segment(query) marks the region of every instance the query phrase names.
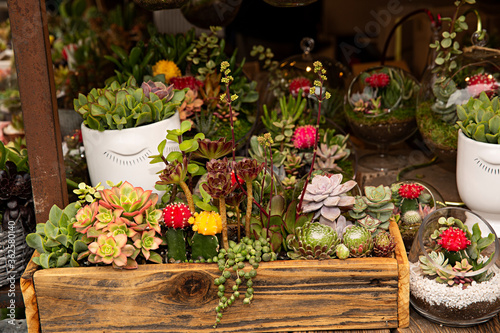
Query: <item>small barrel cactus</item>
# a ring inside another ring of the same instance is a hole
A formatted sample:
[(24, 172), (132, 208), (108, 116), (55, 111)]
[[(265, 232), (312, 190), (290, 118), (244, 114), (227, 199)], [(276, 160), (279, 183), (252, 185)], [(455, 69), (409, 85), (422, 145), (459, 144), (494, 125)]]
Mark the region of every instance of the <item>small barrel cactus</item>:
[(288, 252), (288, 256), (293, 259), (328, 259), (334, 257), (336, 248), (340, 241), (336, 231), (329, 226), (314, 222), (308, 222), (302, 227), (298, 227), (296, 230), (296, 234), (291, 237), (288, 241), (288, 247), (294, 251)]
[(349, 250), (351, 256), (356, 257), (365, 257), (370, 254), (373, 249), (373, 241), (371, 232), (364, 227), (360, 226), (352, 226), (345, 229), (343, 237), (343, 242)]
[(373, 252), (374, 256), (379, 257), (390, 257), (394, 251), (394, 249), (396, 245), (394, 238), (390, 233), (386, 232), (382, 232), (378, 234), (377, 234), (374, 239), (374, 245)]

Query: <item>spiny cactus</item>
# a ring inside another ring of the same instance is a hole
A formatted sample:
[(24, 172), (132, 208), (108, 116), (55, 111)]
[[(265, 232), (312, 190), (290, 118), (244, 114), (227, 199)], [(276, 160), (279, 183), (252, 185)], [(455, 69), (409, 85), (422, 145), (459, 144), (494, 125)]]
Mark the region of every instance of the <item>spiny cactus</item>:
[(182, 203), (174, 203), (166, 206), (163, 210), (163, 219), (164, 223), (167, 227), (166, 237), (167, 241), (167, 257), (169, 262), (174, 261), (184, 261), (187, 259), (186, 254), (186, 236), (184, 228), (185, 228), (189, 225), (188, 221), (191, 216), (191, 212), (186, 204)]

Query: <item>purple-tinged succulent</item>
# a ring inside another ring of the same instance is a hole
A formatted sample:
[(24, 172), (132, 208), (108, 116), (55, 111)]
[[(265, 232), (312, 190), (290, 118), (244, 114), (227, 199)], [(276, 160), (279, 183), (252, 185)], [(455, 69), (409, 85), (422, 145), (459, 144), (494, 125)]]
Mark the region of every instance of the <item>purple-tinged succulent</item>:
[(218, 159), (228, 154), (232, 151), (233, 145), (233, 141), (226, 141), (226, 138), (222, 138), (218, 140), (214, 140), (204, 139), (198, 141), (199, 146), (198, 150), (194, 152), (194, 156), (204, 158), (210, 160), (214, 159)]
[(206, 168), (208, 173), (220, 173), (229, 174), (230, 172), (229, 164), (227, 158), (222, 158), (224, 159), (216, 160), (218, 159), (213, 159), (206, 163)]
[(149, 98), (151, 92), (152, 93), (156, 94), (161, 100), (166, 99), (166, 101), (168, 101), (173, 98), (174, 92), (174, 86), (173, 84), (168, 86), (161, 82), (154, 82), (150, 80), (147, 82), (142, 82), (141, 87), (145, 95), (145, 96)]

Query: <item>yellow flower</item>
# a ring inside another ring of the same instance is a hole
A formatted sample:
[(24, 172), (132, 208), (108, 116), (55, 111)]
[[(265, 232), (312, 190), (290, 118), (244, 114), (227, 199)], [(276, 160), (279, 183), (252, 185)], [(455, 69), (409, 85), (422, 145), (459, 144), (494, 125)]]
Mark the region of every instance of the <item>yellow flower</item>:
[(164, 74), (165, 76), (165, 82), (169, 82), (171, 78), (178, 77), (180, 77), (182, 74), (180, 70), (174, 62), (169, 60), (159, 60), (152, 68), (153, 72), (153, 76), (155, 76), (159, 74)]
[(200, 234), (207, 235), (214, 235), (222, 231), (222, 220), (220, 215), (215, 212), (203, 211), (200, 213), (196, 213), (191, 217), (189, 218), (188, 222), (193, 225), (192, 229)]

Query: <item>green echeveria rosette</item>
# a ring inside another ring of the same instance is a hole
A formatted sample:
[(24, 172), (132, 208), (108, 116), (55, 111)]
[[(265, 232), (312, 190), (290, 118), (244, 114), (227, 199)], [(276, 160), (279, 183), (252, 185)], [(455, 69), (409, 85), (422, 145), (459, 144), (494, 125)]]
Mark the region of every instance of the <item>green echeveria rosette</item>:
[(337, 232), (329, 226), (314, 222), (308, 222), (302, 227), (297, 227), (295, 235), (288, 240), (288, 247), (294, 250), (287, 253), (291, 259), (329, 259), (335, 257), (335, 251), (337, 246), (340, 242)]
[(343, 242), (347, 247), (352, 257), (365, 257), (369, 255), (373, 249), (373, 245), (374, 246), (371, 232), (364, 227), (358, 226), (351, 226), (346, 229), (343, 235)]

